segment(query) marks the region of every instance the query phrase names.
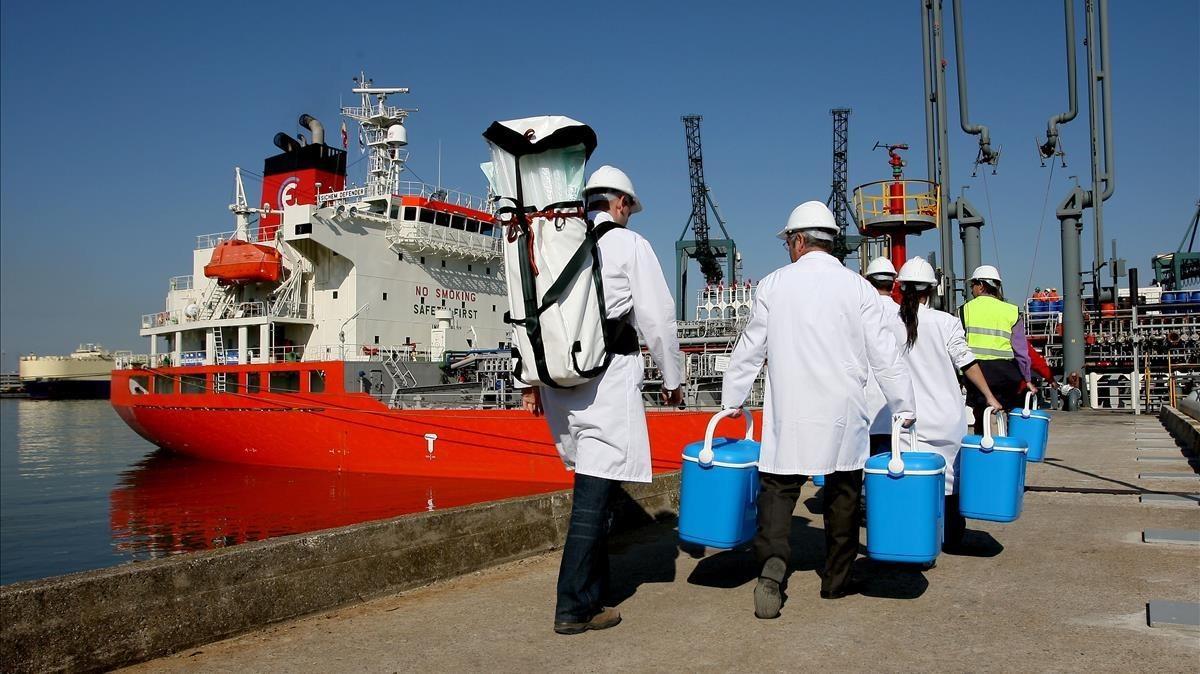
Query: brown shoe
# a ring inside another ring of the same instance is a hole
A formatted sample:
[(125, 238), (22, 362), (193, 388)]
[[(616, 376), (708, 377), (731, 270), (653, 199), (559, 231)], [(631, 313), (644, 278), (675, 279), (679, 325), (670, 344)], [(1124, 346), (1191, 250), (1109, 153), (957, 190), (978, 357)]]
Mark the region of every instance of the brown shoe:
[(587, 622), (569, 622), (555, 621), (554, 626), (554, 631), (559, 634), (568, 635), (579, 634), (589, 630), (601, 630), (613, 627), (621, 622), (621, 615), (616, 609), (605, 607)]

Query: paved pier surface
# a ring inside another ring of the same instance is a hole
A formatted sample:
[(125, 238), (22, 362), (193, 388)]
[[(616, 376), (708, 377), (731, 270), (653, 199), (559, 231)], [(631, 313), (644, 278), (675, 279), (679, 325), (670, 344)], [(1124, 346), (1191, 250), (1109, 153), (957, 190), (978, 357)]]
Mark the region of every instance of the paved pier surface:
[[(1023, 515), (1011, 525), (968, 521), (973, 555), (942, 555), (936, 568), (925, 571), (858, 560), (856, 573), (864, 580), (864, 594), (835, 601), (820, 600), (817, 572), (823, 558), (822, 524), (814, 488), (807, 485), (793, 522), (794, 566), (781, 619), (761, 622), (752, 615), (753, 564), (747, 552), (680, 551), (670, 524), (646, 526), (613, 543), (614, 590), (625, 621), (615, 629), (566, 637), (551, 632), (558, 553), (542, 555), (406, 593), (283, 624), (137, 666), (141, 671), (508, 671), (552, 668), (582, 671), (867, 669), (872, 670), (1007, 670), (1196, 671), (1200, 666), (1200, 631), (1148, 626), (1147, 605), (1150, 601), (1200, 602), (1200, 546), (1142, 542), (1144, 530), (1200, 530), (1200, 482), (1141, 479), (1136, 437), (1164, 437), (1155, 419), (1086, 412), (1056, 415), (1046, 464), (1031, 465)], [(1156, 491), (1186, 496), (1175, 506), (1139, 503), (1139, 492)], [(1187, 463), (1157, 471), (1192, 472)], [(1155, 456), (1174, 451), (1156, 447)]]

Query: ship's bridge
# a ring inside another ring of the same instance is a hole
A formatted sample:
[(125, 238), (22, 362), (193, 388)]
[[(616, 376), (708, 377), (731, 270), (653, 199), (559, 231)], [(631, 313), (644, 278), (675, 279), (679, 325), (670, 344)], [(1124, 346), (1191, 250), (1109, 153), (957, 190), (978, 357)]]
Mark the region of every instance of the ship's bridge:
[(480, 261), (495, 261), (501, 258), (501, 243), (500, 232), (489, 205), (476, 197), (451, 190), (440, 189), (420, 183), (400, 183), (406, 193), (397, 195), (398, 208), (385, 236), (395, 252), (429, 253), (449, 257)]

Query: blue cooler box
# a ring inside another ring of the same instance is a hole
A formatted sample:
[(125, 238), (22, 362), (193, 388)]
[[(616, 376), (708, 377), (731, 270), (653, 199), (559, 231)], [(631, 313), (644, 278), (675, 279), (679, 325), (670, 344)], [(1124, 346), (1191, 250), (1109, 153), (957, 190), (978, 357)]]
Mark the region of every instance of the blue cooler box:
[(716, 423), (733, 411), (725, 410), (710, 419), (705, 440), (691, 443), (684, 448), (680, 498), (679, 535), (681, 540), (710, 547), (727, 549), (737, 547), (749, 541), (756, 534), (757, 520), (756, 502), (759, 488), (757, 465), (760, 443), (753, 441), (753, 420), (750, 412), (745, 412), (747, 431), (745, 439), (712, 438)]
[(1027, 443), (1028, 449), (1025, 460), (1032, 462), (1041, 462), (1044, 458), (1048, 440), (1048, 434), (1051, 415), (1048, 411), (1036, 409), (1034, 394), (1030, 392), (1026, 394), (1025, 407), (1013, 409), (1009, 415), (1009, 437), (1023, 440)]
[(1022, 510), (1026, 470), (1027, 443), (1022, 439), (1007, 436), (1002, 428), (1000, 436), (991, 436), (990, 407), (984, 414), (984, 435), (969, 435), (964, 437), (959, 462), (959, 492), (961, 513), (965, 518), (999, 522), (1011, 522), (1018, 518)]
[(892, 475), (887, 467), (892, 455), (882, 454), (871, 457), (866, 464), (865, 488), (867, 513), (867, 554), (873, 559), (892, 562), (929, 563), (935, 560), (942, 547), (944, 523), (945, 459), (937, 453), (908, 451), (902, 454), (903, 473)]

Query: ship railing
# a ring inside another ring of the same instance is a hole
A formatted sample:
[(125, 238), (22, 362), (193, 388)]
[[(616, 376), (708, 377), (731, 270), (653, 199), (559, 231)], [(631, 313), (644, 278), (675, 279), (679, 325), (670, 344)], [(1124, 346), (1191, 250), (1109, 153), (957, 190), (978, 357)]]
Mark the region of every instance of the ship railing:
[(169, 291), (175, 291), (190, 290), (194, 288), (192, 275), (185, 275), (172, 277), (169, 281)]
[(410, 346), (386, 346), (375, 344), (364, 344), (346, 343), (344, 344), (325, 344), (301, 346), (274, 346), (270, 353), (272, 362), (344, 361), (349, 362), (382, 362), (383, 358), (391, 352), (395, 353), (400, 362), (430, 362), (430, 354), (428, 350), (420, 349)]
[[(197, 236), (195, 250), (201, 250), (214, 248), (220, 243), (234, 239), (237, 233), (236, 230), (230, 231), (202, 234)], [(253, 227), (248, 230), (247, 239), (252, 242), (257, 242), (259, 238), (259, 228)]]
[[(286, 318), (308, 319), (312, 318), (312, 305), (308, 303), (286, 303), (276, 308), (273, 314), (269, 304), (263, 301), (232, 302), (218, 315), (211, 316), (211, 320), (237, 319), (270, 316)], [(167, 326), (180, 325), (201, 320), (198, 317), (189, 317), (181, 310), (167, 310), (141, 315), (141, 329), (152, 329)]]
[(387, 236), (392, 246), (407, 249), (414, 252), (429, 251), (452, 256), (482, 260), (494, 260), (500, 258), (502, 242), (501, 238), (454, 229), (430, 223), (402, 221), (390, 226)]
[(142, 329), (149, 329), (167, 326), (168, 325), (177, 325), (183, 322), (183, 313), (179, 310), (170, 310), (141, 315), (141, 325)]
[(399, 181), (395, 193), (400, 196), (416, 196), (488, 213), (492, 212), (492, 207), (489, 201), (478, 196), (455, 190), (415, 181)]

